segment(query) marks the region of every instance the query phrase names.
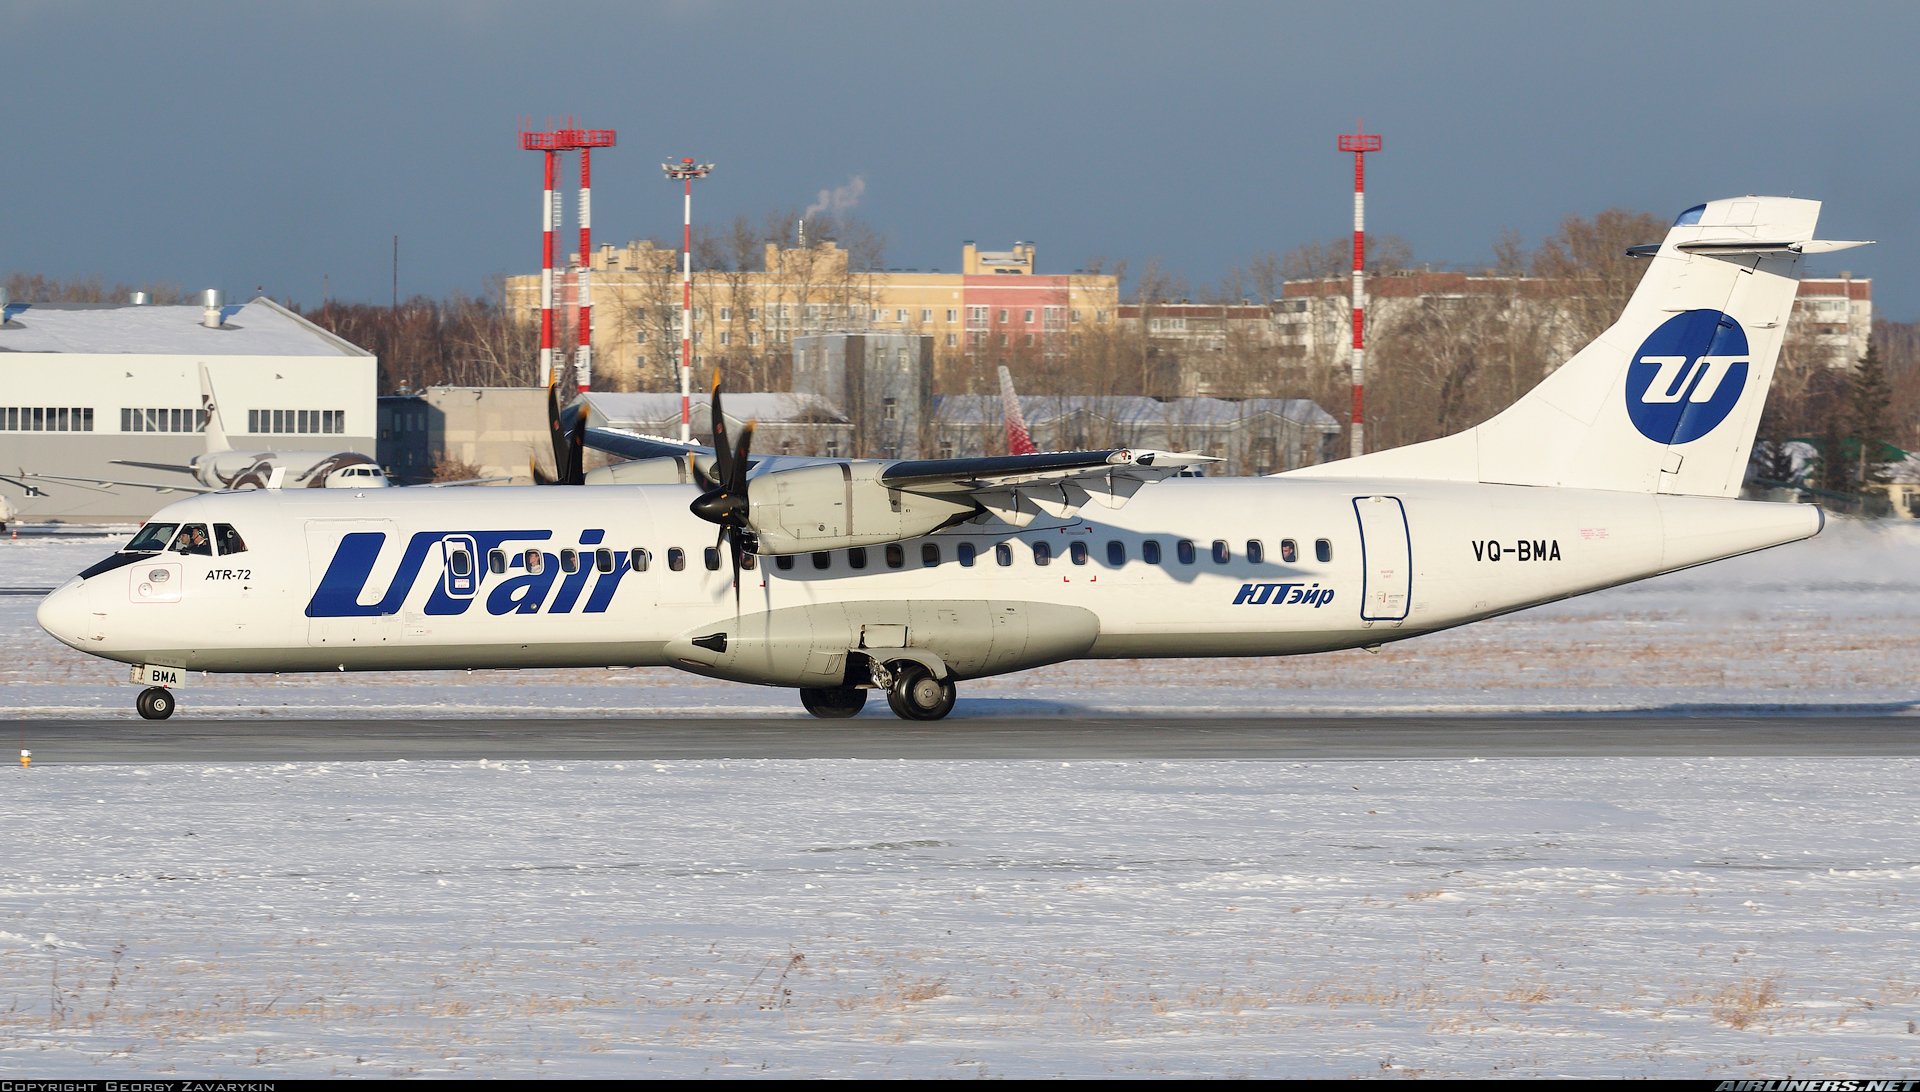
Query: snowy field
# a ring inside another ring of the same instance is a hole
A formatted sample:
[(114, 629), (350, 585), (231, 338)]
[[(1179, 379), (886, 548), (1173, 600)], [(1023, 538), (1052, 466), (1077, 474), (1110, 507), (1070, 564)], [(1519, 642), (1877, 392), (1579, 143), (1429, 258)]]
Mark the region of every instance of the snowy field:
[[(497, 753), (462, 762), (0, 767), (0, 1076), (301, 1076), (1912, 1076), (1920, 1055), (1919, 761), (1878, 758), (1532, 759), (1325, 762), (753, 761), (527, 762)], [(1384, 649), (1294, 660), (1078, 664), (968, 685), (958, 713), (1706, 709), (1920, 710), (1920, 530), (1839, 523), (1818, 540)], [(784, 694), (655, 671), (194, 679), (181, 717), (652, 712), (803, 717)], [(132, 715), (124, 670), (66, 650), (32, 626), (33, 597), (0, 595), (0, 696), (15, 716)], [(0, 586), (50, 586), (112, 547), (110, 542), (0, 541)]]

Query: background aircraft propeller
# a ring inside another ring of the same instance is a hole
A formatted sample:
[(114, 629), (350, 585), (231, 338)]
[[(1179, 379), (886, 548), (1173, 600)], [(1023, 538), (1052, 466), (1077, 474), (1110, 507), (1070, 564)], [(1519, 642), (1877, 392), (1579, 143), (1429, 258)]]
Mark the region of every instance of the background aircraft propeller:
[(535, 463), (532, 467), (533, 479), (540, 485), (580, 485), (584, 483), (584, 439), (586, 415), (583, 406), (578, 403), (562, 408), (559, 399), (557, 380), (549, 386), (548, 412), (555, 471), (551, 477)]

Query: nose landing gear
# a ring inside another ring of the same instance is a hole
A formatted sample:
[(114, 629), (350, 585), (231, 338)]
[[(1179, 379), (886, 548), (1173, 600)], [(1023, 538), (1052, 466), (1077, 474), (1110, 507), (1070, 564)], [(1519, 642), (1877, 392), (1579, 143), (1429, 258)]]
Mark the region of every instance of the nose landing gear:
[(170, 717), (176, 708), (176, 700), (168, 689), (156, 686), (147, 688), (140, 693), (136, 701), (136, 709), (142, 717), (148, 720), (164, 720)]

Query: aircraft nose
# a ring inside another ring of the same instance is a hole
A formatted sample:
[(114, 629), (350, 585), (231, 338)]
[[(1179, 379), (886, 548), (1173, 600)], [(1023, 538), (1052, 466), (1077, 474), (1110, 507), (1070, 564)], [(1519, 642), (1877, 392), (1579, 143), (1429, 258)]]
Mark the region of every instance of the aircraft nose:
[(43, 630), (69, 646), (81, 649), (92, 620), (84, 579), (75, 577), (47, 596), (37, 608), (36, 620)]

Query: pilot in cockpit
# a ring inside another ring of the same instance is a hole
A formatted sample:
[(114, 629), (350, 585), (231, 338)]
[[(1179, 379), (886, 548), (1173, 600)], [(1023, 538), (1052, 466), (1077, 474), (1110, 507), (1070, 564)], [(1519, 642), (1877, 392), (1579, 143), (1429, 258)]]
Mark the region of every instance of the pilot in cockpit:
[(204, 525), (192, 524), (184, 529), (173, 547), (174, 551), (182, 554), (211, 556), (213, 552), (212, 544), (207, 535)]

